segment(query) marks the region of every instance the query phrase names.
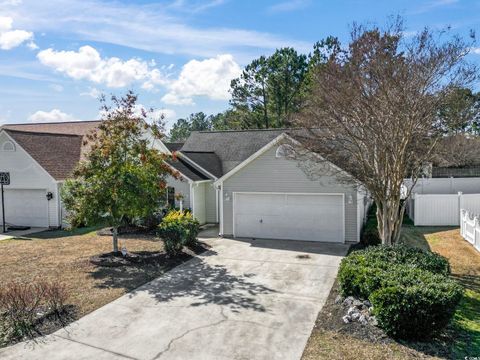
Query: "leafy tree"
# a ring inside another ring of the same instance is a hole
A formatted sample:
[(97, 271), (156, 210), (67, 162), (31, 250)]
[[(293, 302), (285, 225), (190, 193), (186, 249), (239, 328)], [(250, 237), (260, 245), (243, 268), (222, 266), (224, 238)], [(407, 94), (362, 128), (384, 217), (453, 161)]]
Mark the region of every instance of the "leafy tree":
[(187, 119), (180, 118), (173, 126), (169, 134), (169, 141), (173, 142), (184, 141), (187, 139), (192, 131), (196, 131), (211, 130), (211, 119), (204, 112), (200, 112), (190, 114)]
[(101, 99), (103, 115), (102, 121), (97, 130), (88, 135), (84, 143), (88, 151), (77, 167), (72, 178), (65, 181), (62, 190), (62, 198), (73, 225), (106, 223), (113, 228), (113, 252), (118, 253), (118, 228), (128, 219), (149, 216), (160, 207), (161, 199), (165, 198), (166, 174), (175, 175), (165, 163), (166, 155), (159, 152), (151, 146), (153, 140), (162, 138), (162, 124), (158, 122), (152, 123), (147, 120), (151, 111), (142, 110), (140, 114), (136, 108), (137, 96), (130, 91), (123, 97), (111, 96), (112, 105), (108, 104), (104, 97)]
[(268, 60), (269, 67), (271, 70), (268, 80), (268, 88), (270, 95), (269, 107), (274, 115), (274, 122), (272, 127), (289, 127), (291, 124), (291, 118), (294, 113), (298, 112), (304, 101), (302, 94), (302, 89), (308, 69), (307, 55), (299, 54), (292, 48), (283, 48), (276, 51)]
[(232, 98), (230, 103), (240, 119), (242, 128), (265, 128), (289, 126), (292, 114), (298, 111), (303, 101), (302, 88), (308, 69), (307, 55), (299, 54), (292, 48), (281, 48), (269, 57), (262, 56), (247, 65), (239, 78), (232, 80), (231, 85)]
[[(379, 234), (384, 244), (390, 245), (398, 241), (400, 235), (405, 206), (401, 199), (401, 188), (405, 177), (411, 177), (414, 185), (433, 155), (433, 151), (440, 135), (437, 131), (437, 111), (454, 89), (466, 86), (477, 78), (476, 68), (464, 59), (472, 45), (459, 37), (445, 38), (446, 32), (437, 35), (427, 29), (410, 38), (405, 37), (402, 19), (398, 19), (385, 29), (354, 25), (348, 47), (345, 51), (335, 50), (321, 69), (313, 74), (311, 94), (296, 123), (306, 130), (296, 155), (309, 154), (304, 149), (321, 153), (323, 158), (335, 164), (352, 176), (332, 168), (332, 173), (341, 181), (365, 187), (376, 202)], [(310, 162), (313, 168), (325, 165), (322, 159), (314, 156)]]
[(467, 88), (454, 88), (445, 100), (445, 103), (440, 108), (438, 114), (440, 125), (443, 131), (447, 134), (456, 134), (468, 132), (474, 133), (478, 133), (480, 122), (480, 93), (473, 93), (471, 89)]
[(250, 115), (244, 121), (244, 127), (249, 128), (270, 128), (271, 122), (268, 106), (269, 100), (268, 81), (269, 75), (271, 71), (268, 60), (264, 55), (259, 58), (254, 60), (250, 64), (246, 66), (239, 78), (232, 80), (231, 87), (232, 98), (230, 103), (238, 113), (246, 113)]

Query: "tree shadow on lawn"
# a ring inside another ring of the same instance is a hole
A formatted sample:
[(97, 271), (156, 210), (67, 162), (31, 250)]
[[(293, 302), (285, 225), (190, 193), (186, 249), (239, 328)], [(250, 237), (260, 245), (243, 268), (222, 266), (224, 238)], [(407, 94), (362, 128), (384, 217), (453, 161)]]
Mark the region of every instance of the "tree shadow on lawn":
[(453, 230), (459, 227), (451, 227), (439, 226), (435, 227), (429, 226), (425, 226), (403, 225), (400, 240), (401, 244), (402, 243), (428, 251), (432, 251), (431, 247), (427, 239), (426, 235), (429, 235), (441, 232)]
[[(224, 265), (211, 265), (201, 258), (194, 258), (187, 264), (177, 267), (171, 271), (166, 272), (190, 259), (182, 257), (169, 260), (163, 257), (164, 263), (160, 261), (153, 267), (143, 266), (129, 266), (113, 268), (105, 268), (99, 267), (90, 275), (102, 282), (97, 286), (101, 288), (118, 287), (131, 291), (129, 295), (133, 297), (139, 292), (146, 292), (157, 301), (162, 303), (172, 301), (178, 298), (191, 298), (191, 306), (199, 306), (211, 304), (226, 306), (233, 312), (238, 312), (243, 309), (265, 312), (266, 308), (256, 300), (258, 295), (274, 293), (275, 291), (253, 280), (254, 273), (245, 273), (241, 275), (232, 274)], [(217, 255), (214, 251), (210, 250), (201, 257)], [(145, 283), (156, 278), (156, 280)]]
[(93, 226), (89, 227), (81, 227), (70, 230), (59, 229), (51, 230), (47, 230), (35, 233), (29, 234), (25, 237), (21, 239), (26, 240), (52, 239), (63, 238), (73, 236), (79, 236), (94, 232), (100, 229), (103, 226)]

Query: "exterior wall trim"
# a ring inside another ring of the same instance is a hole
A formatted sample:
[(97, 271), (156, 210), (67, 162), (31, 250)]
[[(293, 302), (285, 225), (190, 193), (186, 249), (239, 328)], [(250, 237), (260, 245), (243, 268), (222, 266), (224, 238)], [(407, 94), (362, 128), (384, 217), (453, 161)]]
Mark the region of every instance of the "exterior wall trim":
[(27, 150), (26, 150), (19, 144), (9, 135), (7, 131), (3, 130), (0, 133), (5, 133), (8, 138), (17, 146), (22, 149), (33, 162), (37, 165), (51, 178), (53, 182), (57, 182), (57, 180), (42, 166), (31, 156)]

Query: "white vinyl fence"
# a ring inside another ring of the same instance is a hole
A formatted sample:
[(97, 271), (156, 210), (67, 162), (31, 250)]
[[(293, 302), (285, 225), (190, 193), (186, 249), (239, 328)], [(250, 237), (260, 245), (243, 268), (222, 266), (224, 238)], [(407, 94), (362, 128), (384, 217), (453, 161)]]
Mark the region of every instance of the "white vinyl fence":
[(413, 194), (408, 201), (407, 208), (407, 212), (409, 216), (414, 222), (415, 226), (460, 226), (460, 210), (464, 209), (469, 212), (475, 214), (480, 214), (480, 194), (465, 194), (459, 193), (457, 194)]
[(463, 238), (473, 245), (480, 252), (480, 220), (478, 215), (473, 215), (469, 212), (464, 209), (462, 209), (460, 213), (460, 232)]
[[(412, 193), (423, 194), (456, 194), (461, 191), (464, 194), (480, 194), (480, 178), (476, 177), (464, 178), (455, 178), (422, 178), (418, 180), (412, 192)], [(412, 186), (412, 181), (409, 179), (405, 179), (404, 184), (409, 190)]]

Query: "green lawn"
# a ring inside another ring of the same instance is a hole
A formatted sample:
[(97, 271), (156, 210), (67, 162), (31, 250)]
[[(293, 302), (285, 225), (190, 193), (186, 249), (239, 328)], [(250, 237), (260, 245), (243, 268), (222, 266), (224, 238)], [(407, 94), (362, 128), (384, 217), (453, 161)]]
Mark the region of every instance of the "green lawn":
[(465, 294), (455, 314), (451, 328), (455, 340), (453, 351), (454, 358), (460, 358), (480, 356), (480, 253), (461, 237), (458, 228), (422, 227), (405, 226), (403, 230), (402, 241), (410, 245), (436, 252), (448, 258), (452, 268), (452, 276), (458, 280), (465, 288)]
[(452, 276), (462, 283), (466, 289), (464, 297), (459, 306), (452, 322), (444, 335), (431, 341), (415, 343), (403, 341), (393, 341), (385, 343), (372, 341), (355, 337), (347, 332), (337, 331), (316, 326), (313, 330), (303, 354), (302, 360), (308, 360), (327, 359), (331, 360), (356, 359), (377, 359), (381, 360), (402, 359), (460, 359), (480, 357), (480, 254), (467, 242), (461, 238), (458, 228), (446, 227), (415, 227), (406, 220), (402, 233), (402, 241), (412, 246), (439, 253), (449, 259), (452, 269)]

